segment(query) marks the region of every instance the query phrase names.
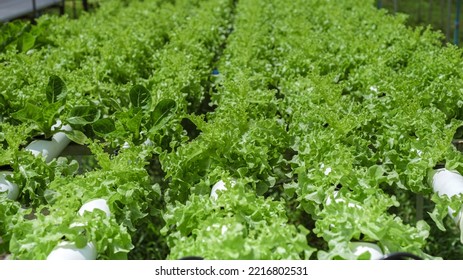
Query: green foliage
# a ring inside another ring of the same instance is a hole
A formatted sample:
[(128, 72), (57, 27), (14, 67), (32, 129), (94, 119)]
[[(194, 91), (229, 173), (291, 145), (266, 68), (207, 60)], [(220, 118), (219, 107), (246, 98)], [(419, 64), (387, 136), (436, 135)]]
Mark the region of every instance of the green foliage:
[[(461, 205), (461, 197), (444, 198), (433, 195), (428, 172), (439, 163), (463, 173), (463, 156), (450, 143), (463, 126), (461, 56), (460, 48), (440, 45), (440, 36), (427, 29), (405, 28), (403, 16), (394, 17), (374, 7), (370, 0), (329, 2), (318, 0), (279, 1), (275, 0), (242, 1), (220, 0), (194, 1), (104, 1), (98, 11), (74, 21), (55, 17), (44, 17), (31, 29), (13, 23), (0, 41), (8, 41), (0, 52), (0, 164), (13, 167), (12, 181), (21, 188), (19, 200), (13, 203), (0, 194), (0, 233), (3, 241), (0, 253), (9, 252), (16, 259), (44, 259), (60, 240), (68, 240), (79, 246), (95, 242), (100, 260), (143, 256), (174, 259), (196, 254), (211, 259), (363, 259), (369, 254), (355, 255), (350, 246), (354, 241), (371, 242), (379, 245), (385, 254), (400, 251), (410, 252), (425, 258), (453, 258), (455, 253), (440, 247), (455, 244), (456, 236), (440, 246), (438, 230), (449, 230), (448, 207), (457, 210)], [(87, 146), (97, 162), (92, 170), (80, 175), (77, 162), (59, 158), (47, 163), (22, 149), (33, 137), (43, 134), (47, 137), (57, 132), (51, 128), (58, 120), (72, 127), (66, 134), (72, 141)], [(411, 218), (415, 210), (408, 199), (420, 194), (436, 205), (421, 222)], [(111, 213), (109, 218), (99, 210), (79, 216), (76, 212), (85, 202), (98, 198), (107, 199)], [(226, 182), (227, 190), (218, 191), (217, 200), (210, 196), (212, 186), (220, 180)], [(37, 43), (44, 35), (49, 43), (46, 47)]]
[(274, 201), (258, 196), (239, 182), (229, 190), (220, 193), (218, 200), (212, 200), (205, 196), (192, 195), (185, 205), (178, 203), (168, 206), (167, 211), (164, 215), (166, 222), (163, 232), (169, 234), (167, 240), (171, 250), (170, 258), (176, 259), (185, 256), (195, 255), (202, 256), (208, 259), (308, 259), (313, 251), (307, 244), (306, 235), (309, 233), (307, 229), (288, 224), (285, 212), (284, 204), (280, 201)]

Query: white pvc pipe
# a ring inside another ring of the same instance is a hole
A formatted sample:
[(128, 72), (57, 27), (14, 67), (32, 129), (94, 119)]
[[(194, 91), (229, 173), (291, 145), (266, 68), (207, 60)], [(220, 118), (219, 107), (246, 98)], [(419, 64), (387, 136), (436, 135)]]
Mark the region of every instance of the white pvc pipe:
[(86, 247), (81, 248), (77, 248), (73, 243), (67, 241), (63, 241), (58, 244), (51, 252), (48, 256), (46, 260), (96, 260), (97, 252), (95, 244), (91, 242), (87, 243)]
[(111, 215), (109, 207), (106, 200), (104, 199), (96, 199), (86, 203), (79, 209), (78, 213), (82, 216), (86, 211), (91, 212), (95, 209), (99, 209), (106, 213), (106, 216), (109, 217)]
[(12, 172), (8, 171), (1, 171), (0, 174), (0, 193), (3, 192), (7, 192), (7, 197), (12, 200), (16, 200), (18, 198), (19, 194), (19, 187), (15, 184), (7, 180), (6, 177), (13, 174)]
[[(61, 153), (71, 141), (64, 132), (59, 132), (54, 134), (51, 140), (36, 140), (31, 142), (25, 149), (31, 152), (36, 156), (42, 155), (47, 163), (58, 157)], [(68, 125), (62, 127), (62, 130), (70, 131), (73, 129)]]
[[(447, 195), (449, 198), (459, 194), (463, 193), (463, 177), (460, 173), (456, 171), (451, 171), (443, 168), (434, 171), (430, 173), (430, 183), (434, 191), (440, 196)], [(459, 223), (462, 215), (463, 209), (460, 209), (458, 214), (453, 218), (453, 214), (457, 211), (449, 207), (448, 211), (450, 216), (452, 217), (456, 223)]]
[(442, 169), (435, 170), (431, 180), (431, 184), (433, 188), (434, 192), (438, 193), (440, 196), (445, 195), (449, 197), (463, 193), (463, 176), (456, 171), (451, 171), (444, 168)]
[[(65, 241), (63, 241), (56, 246), (48, 256), (46, 260), (95, 260), (97, 256), (97, 252), (95, 244), (93, 242), (89, 242), (84, 248), (78, 248), (72, 243)], [(111, 213), (108, 205), (106, 199), (96, 199), (83, 204), (77, 213), (82, 216), (86, 211), (91, 212), (96, 209), (99, 209), (105, 212), (107, 217), (109, 217)], [(73, 227), (82, 226), (86, 225), (82, 223), (73, 223), (69, 226)]]
[(381, 248), (377, 245), (373, 243), (365, 242), (350, 242), (349, 247), (356, 256), (359, 256), (365, 253), (365, 252), (369, 252), (370, 254), (370, 260), (378, 260), (384, 257), (384, 255)]

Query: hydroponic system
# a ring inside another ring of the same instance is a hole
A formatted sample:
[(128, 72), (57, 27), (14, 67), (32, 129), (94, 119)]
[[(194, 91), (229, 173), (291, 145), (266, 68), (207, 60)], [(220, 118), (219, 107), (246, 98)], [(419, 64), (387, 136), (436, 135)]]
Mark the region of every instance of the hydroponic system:
[[(406, 27), (404, 15), (392, 15), (376, 7), (374, 0), (220, 0), (130, 1), (108, 0), (96, 11), (74, 20), (46, 15), (38, 19), (36, 26), (15, 21), (0, 27), (0, 233), (0, 255), (9, 259), (178, 259), (194, 255), (207, 259), (383, 259), (398, 253), (425, 259), (463, 258), (463, 225), (461, 217), (463, 185), (463, 155), (453, 143), (463, 137), (463, 62), (461, 48), (440, 43), (443, 35), (430, 29)], [(87, 158), (66, 155), (62, 152), (73, 147), (87, 151)]]

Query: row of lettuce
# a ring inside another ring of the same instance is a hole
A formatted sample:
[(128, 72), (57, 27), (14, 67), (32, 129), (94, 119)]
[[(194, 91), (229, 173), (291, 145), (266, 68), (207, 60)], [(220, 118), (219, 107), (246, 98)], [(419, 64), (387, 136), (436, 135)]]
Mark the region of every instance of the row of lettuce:
[[(13, 169), (11, 180), (22, 189), (17, 202), (0, 195), (0, 252), (7, 252), (16, 259), (44, 259), (62, 239), (84, 246), (93, 241), (101, 259), (125, 258), (132, 251), (151, 251), (143, 256), (174, 259), (195, 255), (210, 259), (345, 259), (370, 258), (370, 253), (358, 254), (353, 244), (358, 241), (375, 243), (384, 255), (402, 250), (428, 259), (449, 245), (430, 235), (431, 228), (448, 229), (447, 207), (460, 208), (459, 195), (451, 199), (434, 195), (427, 181), (429, 171), (442, 162), (449, 169), (463, 171), (462, 155), (450, 144), (463, 120), (461, 82), (461, 51), (454, 47), (441, 47), (437, 33), (427, 30), (406, 28), (402, 16), (393, 17), (374, 7), (372, 1), (302, 1), (259, 0), (255, 1), (209, 0), (167, 2), (159, 1), (106, 1), (97, 12), (74, 21), (53, 17), (40, 19), (37, 26), (6, 26), (0, 55), (0, 165)], [(61, 157), (48, 163), (22, 149), (36, 136), (51, 136), (53, 125), (58, 119), (74, 128), (66, 134), (74, 141), (88, 146), (97, 159), (98, 167), (84, 174), (77, 174), (78, 163)], [(427, 220), (414, 221), (412, 198), (421, 194), (437, 204)], [(107, 199), (112, 216), (96, 211), (80, 216), (75, 213), (85, 202), (100, 198)], [(226, 187), (211, 196), (211, 186), (221, 181)], [(161, 171), (153, 178), (153, 162), (159, 162)]]

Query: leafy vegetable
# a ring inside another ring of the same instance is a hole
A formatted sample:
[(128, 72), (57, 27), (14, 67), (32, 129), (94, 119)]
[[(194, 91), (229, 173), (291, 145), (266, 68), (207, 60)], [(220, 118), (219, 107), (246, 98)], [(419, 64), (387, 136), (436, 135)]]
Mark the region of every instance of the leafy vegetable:
[[(0, 164), (14, 170), (11, 179), (22, 189), (17, 201), (7, 201), (0, 196), (0, 249), (18, 259), (44, 259), (62, 238), (79, 246), (95, 241), (100, 259), (141, 258), (180, 258), (191, 254), (213, 259), (365, 259), (369, 254), (356, 255), (350, 244), (357, 241), (374, 243), (385, 253), (405, 251), (427, 258), (462, 258), (462, 240), (447, 210), (461, 208), (461, 197), (437, 197), (428, 183), (429, 170), (438, 165), (463, 172), (463, 155), (450, 143), (462, 134), (462, 51), (454, 46), (442, 46), (440, 34), (424, 28), (405, 27), (405, 17), (376, 9), (371, 0), (309, 1), (258, 0), (254, 1), (211, 0), (199, 1), (178, 0), (110, 1), (101, 2), (101, 8), (74, 21), (52, 16), (40, 18), (36, 27), (13, 22), (0, 28)], [(47, 163), (23, 150), (34, 136), (53, 136), (57, 119), (73, 127), (65, 135), (74, 142), (88, 147), (96, 164), (83, 174), (76, 161), (59, 157)], [(98, 211), (79, 216), (76, 212), (87, 200), (105, 198), (113, 214), (110, 218)], [(211, 187), (220, 180), (236, 185), (219, 192), (217, 201), (210, 198)], [(424, 199), (424, 210), (416, 209), (416, 197)], [(420, 211), (429, 213), (417, 221)]]

